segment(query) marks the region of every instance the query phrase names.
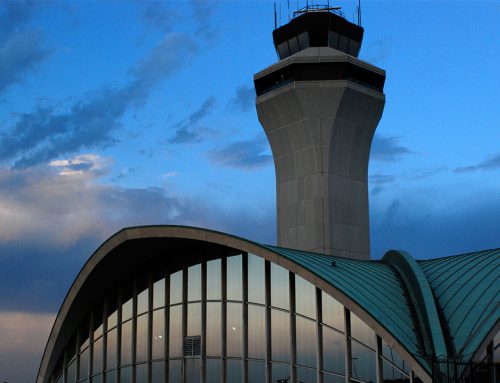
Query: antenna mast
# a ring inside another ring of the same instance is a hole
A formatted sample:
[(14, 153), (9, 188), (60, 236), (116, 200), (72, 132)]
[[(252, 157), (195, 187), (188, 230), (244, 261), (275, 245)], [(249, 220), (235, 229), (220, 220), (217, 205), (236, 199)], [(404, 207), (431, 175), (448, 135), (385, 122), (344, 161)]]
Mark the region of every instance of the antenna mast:
[(277, 20), (276, 5), (276, 1), (274, 1), (274, 29), (277, 29)]
[(361, 26), (361, 0), (358, 0), (358, 7), (357, 11), (358, 15), (358, 26)]

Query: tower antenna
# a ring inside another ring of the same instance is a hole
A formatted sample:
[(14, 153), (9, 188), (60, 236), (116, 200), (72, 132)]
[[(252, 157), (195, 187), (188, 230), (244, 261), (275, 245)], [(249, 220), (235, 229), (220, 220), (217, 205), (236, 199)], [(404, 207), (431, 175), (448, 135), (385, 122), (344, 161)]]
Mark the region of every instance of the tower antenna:
[(277, 29), (277, 20), (276, 5), (276, 0), (274, 2), (274, 29)]
[(358, 7), (357, 11), (358, 17), (358, 26), (361, 26), (361, 0), (358, 0)]

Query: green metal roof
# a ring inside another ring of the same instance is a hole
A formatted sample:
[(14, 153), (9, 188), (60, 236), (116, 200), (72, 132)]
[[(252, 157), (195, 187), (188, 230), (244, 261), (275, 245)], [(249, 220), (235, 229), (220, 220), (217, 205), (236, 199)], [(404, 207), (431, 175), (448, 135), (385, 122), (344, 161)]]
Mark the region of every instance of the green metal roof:
[[(378, 261), (365, 261), (338, 257), (271, 246), (264, 246), (269, 249), (307, 269), (330, 284), (353, 300), (369, 314), (401, 343), (404, 348), (417, 359), (426, 370), (430, 370), (428, 362), (422, 358), (421, 343), (413, 321), (404, 286), (396, 271), (388, 264)], [(332, 266), (332, 261), (335, 261), (335, 266)]]
[(467, 360), (471, 359), (482, 342), (500, 319), (500, 249), (495, 249), (417, 262), (426, 276), (433, 291), (435, 300), (445, 319), (444, 328), (449, 334), (449, 343), (452, 348), (453, 356)]

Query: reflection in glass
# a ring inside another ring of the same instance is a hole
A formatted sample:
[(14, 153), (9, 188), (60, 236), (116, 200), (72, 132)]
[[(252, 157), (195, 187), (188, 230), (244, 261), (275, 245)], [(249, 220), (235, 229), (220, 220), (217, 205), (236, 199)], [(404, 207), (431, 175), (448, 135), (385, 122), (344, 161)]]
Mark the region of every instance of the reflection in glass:
[(255, 255), (249, 254), (248, 257), (248, 301), (251, 302), (263, 304), (265, 303), (265, 260), (262, 258)]
[(221, 373), (221, 360), (219, 359), (207, 359), (206, 362), (206, 376), (205, 383), (220, 383), (221, 377), (220, 379)]
[(92, 366), (93, 370), (92, 374), (98, 374), (102, 372), (102, 368), (103, 350), (102, 351), (103, 344), (102, 337), (101, 337), (93, 343), (93, 364)]
[(188, 301), (197, 301), (201, 300), (201, 265), (197, 264), (188, 268)]
[(275, 264), (271, 263), (271, 306), (277, 307), (285, 309), (289, 309), (289, 272), (285, 269)]
[(152, 363), (152, 368), (151, 370), (152, 374), (151, 379), (151, 383), (163, 383), (164, 379), (164, 361), (157, 361)]
[(207, 279), (207, 300), (221, 300), (221, 262), (220, 258), (215, 260), (207, 261), (207, 276), (209, 276)]
[(296, 312), (305, 316), (315, 319), (316, 317), (316, 289), (314, 285), (297, 275), (295, 277), (296, 310)]
[(345, 383), (345, 377), (343, 376), (336, 375), (327, 373), (323, 373), (323, 383)]
[(404, 374), (399, 370), (388, 363), (388, 362), (384, 361), (383, 364), (383, 382), (386, 383), (395, 383), (393, 382), (402, 383), (409, 383), (410, 381), (409, 376), (408, 376)]
[(109, 370), (111, 371), (107, 371), (105, 375), (106, 379), (106, 383), (115, 383), (116, 381), (116, 370)]
[(122, 339), (121, 344), (121, 366), (127, 365), (132, 363), (132, 321), (130, 320), (127, 322), (122, 324), (122, 330), (121, 335)]
[(264, 359), (266, 351), (265, 336), (265, 308), (260, 306), (249, 304), (248, 307), (248, 356), (251, 358)]
[(351, 312), (351, 336), (355, 339), (374, 349), (376, 348), (376, 337), (374, 332), (369, 326), (364, 323), (361, 319)]
[(137, 315), (144, 313), (144, 312), (148, 311), (148, 300), (149, 292), (147, 288), (137, 295)]
[(154, 283), (153, 286), (153, 309), (159, 308), (164, 306), (165, 304), (165, 279), (163, 278)]
[(186, 359), (185, 361), (186, 375), (186, 383), (199, 383), (200, 381), (201, 360), (199, 359)]
[(276, 361), (289, 362), (290, 360), (290, 317), (289, 313), (284, 312), (272, 309), (271, 312), (271, 340), (272, 360)]
[(120, 383), (130, 383), (131, 381), (131, 367), (129, 366), (125, 367), (122, 367), (120, 370)]
[(169, 382), (177, 383), (178, 382), (182, 382), (182, 369), (181, 371), (182, 365), (182, 361), (180, 360), (171, 360), (167, 363), (169, 363)]
[(136, 346), (136, 361), (139, 362), (147, 361), (148, 345), (148, 320), (149, 314), (145, 313), (137, 318), (137, 323)]
[(221, 356), (221, 304), (219, 303), (208, 302), (206, 308), (207, 312), (206, 329), (206, 354), (209, 356)]
[(148, 383), (148, 365), (146, 364), (140, 364), (136, 366), (136, 383)]
[(323, 334), (323, 368), (324, 370), (341, 374), (345, 374), (345, 339), (344, 335), (338, 332), (327, 327), (323, 326), (322, 330)]
[(108, 331), (113, 328), (117, 325), (117, 310), (116, 310), (108, 316), (107, 323), (107, 327)]
[(238, 303), (227, 303), (227, 356), (240, 357), (242, 356), (242, 305)]
[(201, 335), (201, 303), (191, 303), (187, 305), (187, 336)]
[(237, 256), (232, 256), (227, 258), (227, 300), (235, 300), (242, 301), (242, 255)]
[(298, 52), (299, 50), (298, 40), (296, 36), (295, 36), (288, 40), (290, 52), (291, 56), (292, 55)]
[(115, 328), (107, 333), (107, 340), (106, 363), (106, 367), (109, 371), (109, 369), (113, 369), (117, 367), (117, 329)]
[(297, 364), (304, 366), (312, 367), (316, 367), (316, 353), (317, 341), (316, 322), (314, 321), (297, 316), (296, 319), (296, 350)]
[(276, 363), (272, 363), (271, 367), (272, 371), (272, 381), (275, 382), (279, 380), (288, 379), (290, 378), (291, 374), (290, 365), (286, 364)]
[(383, 340), (382, 341), (382, 355), (388, 360), (405, 372), (408, 374), (410, 373), (410, 369), (409, 367), (400, 356), (393, 348), (391, 348), (393, 347)]
[(152, 340), (152, 359), (159, 359), (163, 357), (164, 353), (164, 345), (165, 341), (164, 336), (164, 309), (160, 309), (153, 312), (153, 317)]
[(67, 367), (67, 383), (74, 383), (76, 379), (76, 362), (74, 359)]
[(182, 300), (182, 288), (183, 282), (182, 284), (183, 277), (182, 270), (179, 271), (170, 275), (170, 304), (180, 303)]
[(169, 353), (170, 357), (181, 357), (182, 355), (183, 344), (182, 335), (182, 306), (174, 306), (170, 308), (170, 312), (169, 335), (170, 336), (169, 343)]
[(89, 350), (88, 348), (81, 352), (80, 357), (79, 376), (80, 380), (88, 378), (89, 374)]
[(241, 360), (237, 360), (229, 359), (226, 362), (227, 383), (228, 382), (237, 382), (242, 381), (242, 364)]
[(122, 306), (122, 322), (127, 320), (131, 318), (132, 316), (132, 298), (131, 298), (125, 302)]
[(248, 383), (260, 383), (265, 382), (265, 365), (264, 361), (260, 361), (250, 360), (246, 363), (248, 363)]
[(376, 381), (376, 361), (375, 352), (355, 341), (351, 341), (352, 358), (351, 362), (352, 376), (355, 378), (366, 381)]
[[(103, 329), (102, 320), (98, 322), (101, 323), (95, 328), (93, 338), (94, 340), (100, 337), (103, 333)], [(96, 313), (96, 317), (99, 317), (97, 316), (101, 314), (100, 313)], [(103, 318), (98, 318), (101, 319)], [(95, 325), (97, 325), (96, 323)]]
[(343, 332), (344, 330), (344, 306), (328, 294), (322, 291), (322, 321), (326, 324)]
[(315, 383), (317, 380), (316, 369), (305, 368), (301, 367), (297, 367), (296, 371), (297, 375), (297, 380), (298, 382), (307, 383)]

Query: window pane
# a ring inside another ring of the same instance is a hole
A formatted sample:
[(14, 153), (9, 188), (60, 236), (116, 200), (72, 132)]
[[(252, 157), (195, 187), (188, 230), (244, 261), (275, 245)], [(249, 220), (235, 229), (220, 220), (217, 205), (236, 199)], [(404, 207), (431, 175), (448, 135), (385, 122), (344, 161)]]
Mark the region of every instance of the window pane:
[(257, 361), (249, 360), (248, 363), (248, 383), (260, 383), (265, 382), (265, 363), (262, 361)]
[(93, 374), (98, 374), (102, 372), (102, 364), (103, 352), (102, 348), (103, 346), (102, 337), (93, 343)]
[(230, 359), (226, 361), (227, 375), (227, 377), (226, 381), (229, 382), (238, 382), (242, 381), (242, 364), (241, 360), (230, 360)]
[(102, 317), (100, 319), (98, 316), (103, 314), (98, 312), (97, 312), (96, 315), (96, 323), (93, 325), (97, 326), (94, 331), (93, 339), (95, 340), (101, 336), (102, 336), (103, 332)]
[(286, 41), (278, 45), (278, 50), (280, 58), (282, 59), (287, 57), (290, 56), (290, 52), (288, 46), (288, 42)]
[(149, 314), (145, 313), (137, 318), (137, 324), (136, 347), (136, 362), (143, 362), (147, 360), (148, 354), (147, 356), (148, 350), (148, 320)]
[(304, 366), (312, 367), (316, 367), (316, 358), (317, 336), (316, 322), (311, 320), (299, 317), (296, 317), (296, 340), (297, 364)]
[(221, 379), (221, 360), (219, 359), (207, 359), (206, 362), (206, 378), (205, 382), (208, 383), (220, 383)]
[(151, 383), (163, 383), (164, 381), (164, 361), (157, 361), (152, 363), (152, 372)]
[(251, 302), (265, 304), (265, 260), (262, 258), (255, 255), (249, 254), (248, 257), (248, 301)]
[(296, 309), (296, 312), (314, 319), (316, 318), (316, 289), (314, 285), (300, 277), (296, 275), (295, 278)]
[[(96, 375), (92, 377), (92, 383), (101, 383), (102, 379), (102, 375), (98, 374), (100, 375)], [(138, 381), (137, 383), (139, 383)]]
[(393, 350), (392, 346), (383, 340), (382, 341), (382, 353), (384, 357), (402, 370), (408, 374), (410, 373), (410, 369), (409, 367), (395, 350)]
[(153, 286), (153, 307), (154, 309), (162, 307), (165, 305), (165, 279), (163, 278), (154, 283)]
[(345, 335), (329, 328), (323, 326), (322, 330), (323, 334), (323, 370), (329, 371), (341, 374), (345, 374)]
[(232, 256), (227, 258), (227, 300), (235, 300), (242, 301), (242, 255), (237, 256)]
[(344, 330), (344, 306), (328, 294), (322, 291), (322, 321), (326, 324), (343, 332)]
[(183, 351), (182, 328), (182, 306), (175, 306), (170, 308), (170, 313), (169, 334), (170, 338), (168, 344), (169, 342), (169, 357), (181, 357)]
[(265, 333), (265, 308), (260, 306), (256, 306), (249, 304), (248, 307), (248, 356), (251, 358), (255, 358), (264, 359), (266, 354)]
[(182, 278), (183, 280), (182, 270), (170, 275), (170, 304), (180, 303), (182, 300)]
[(148, 383), (148, 365), (146, 364), (140, 364), (136, 366), (136, 383)]
[(220, 258), (215, 260), (209, 261), (207, 263), (207, 299), (212, 300), (221, 300), (221, 262)]
[(120, 383), (130, 383), (131, 381), (131, 367), (129, 366), (120, 369)]
[(343, 52), (347, 52), (347, 51), (349, 40), (346, 36), (342, 35), (340, 37), (339, 46), (338, 50), (342, 51)]
[(117, 367), (117, 329), (115, 328), (107, 333), (107, 342), (106, 363), (106, 367), (109, 371), (109, 369), (113, 369)]
[(132, 298), (131, 298), (125, 302), (122, 306), (122, 322), (127, 320), (131, 318), (132, 316)]
[(146, 289), (142, 291), (142, 292), (138, 294), (137, 299), (137, 313), (138, 315), (147, 311), (148, 311), (148, 299), (149, 293), (148, 289)]
[(329, 46), (335, 49), (338, 49), (339, 38), (339, 34), (335, 32), (331, 31), (329, 31)]
[(200, 381), (201, 360), (199, 359), (187, 359), (185, 360), (186, 368), (186, 383), (199, 383)]
[(87, 347), (80, 355), (80, 363), (79, 374), (80, 380), (88, 378), (89, 364), (89, 350)]
[(295, 36), (288, 40), (290, 51), (291, 56), (299, 51), (298, 40)]
[(242, 305), (239, 303), (227, 303), (227, 356), (241, 357), (242, 353)]
[(208, 356), (221, 356), (221, 304), (217, 303), (207, 302), (207, 313), (206, 346), (206, 352)]
[(299, 44), (301, 50), (308, 48), (310, 45), (309, 36), (308, 32), (303, 32), (298, 36)]
[(201, 334), (201, 303), (191, 303), (187, 305), (187, 336), (193, 336)]
[(188, 268), (188, 301), (197, 301), (201, 300), (201, 265), (197, 264)]
[(272, 360), (277, 361), (290, 362), (290, 316), (288, 313), (272, 309), (271, 312), (271, 338)]
[(376, 381), (376, 367), (375, 352), (364, 346), (354, 341), (351, 342), (352, 358), (351, 365), (353, 377), (365, 381)]
[(74, 359), (68, 366), (67, 369), (67, 383), (74, 383), (76, 380), (76, 363)]
[(345, 378), (344, 376), (334, 375), (333, 374), (323, 373), (323, 383), (345, 383)]
[(271, 306), (277, 307), (285, 309), (289, 309), (289, 271), (275, 264), (271, 263)]
[(181, 371), (182, 365), (182, 361), (180, 360), (171, 360), (167, 363), (169, 363), (169, 382), (172, 383), (178, 383), (182, 382), (182, 369)]
[(281, 364), (273, 363), (271, 367), (272, 369), (272, 381), (275, 382), (281, 380), (285, 380), (290, 378), (291, 374), (290, 366), (287, 364)]
[(107, 321), (107, 329), (109, 330), (113, 328), (117, 325), (117, 310), (114, 311), (114, 312), (109, 315)]
[(105, 377), (106, 375), (106, 383), (115, 383), (116, 381), (116, 370), (113, 370), (106, 372)]
[(307, 368), (297, 367), (296, 372), (297, 370), (297, 381), (299, 382), (308, 383), (312, 383), (317, 381), (317, 374), (316, 369), (311, 369)]
[(351, 39), (349, 43), (349, 48), (348, 53), (353, 56), (357, 56), (359, 51), (360, 45), (360, 43), (356, 41)]
[(410, 381), (409, 377), (401, 372), (401, 371), (395, 368), (387, 362), (385, 360), (383, 363), (383, 382), (386, 383), (391, 383), (395, 382), (400, 383), (409, 383)]
[(165, 309), (160, 309), (153, 312), (153, 318), (152, 341), (152, 355), (153, 359), (159, 359), (164, 357), (164, 346), (165, 342), (164, 335), (165, 337), (164, 330), (164, 319)]
[(132, 321), (130, 320), (122, 325), (121, 342), (121, 364), (122, 366), (126, 365), (131, 364), (132, 360), (132, 351), (131, 347), (132, 339)]
[(351, 312), (351, 337), (357, 340), (374, 349), (376, 348), (376, 339), (374, 331), (370, 327), (364, 323), (361, 319)]

